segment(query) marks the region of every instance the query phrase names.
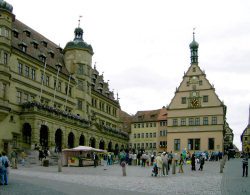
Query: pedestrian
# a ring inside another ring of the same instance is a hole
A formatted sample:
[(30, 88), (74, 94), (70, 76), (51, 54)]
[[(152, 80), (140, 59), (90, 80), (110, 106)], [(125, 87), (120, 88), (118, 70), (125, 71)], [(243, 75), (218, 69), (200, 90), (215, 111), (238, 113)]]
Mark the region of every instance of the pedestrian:
[(10, 164), (8, 158), (9, 157), (7, 157), (5, 152), (2, 152), (1, 162), (2, 162), (1, 181), (0, 185), (8, 185), (8, 173), (7, 175), (9, 164)]
[(145, 167), (145, 162), (146, 164), (147, 157), (145, 153), (143, 153), (141, 159), (142, 157), (142, 165), (140, 166)]
[(11, 163), (12, 169), (17, 169), (17, 154), (16, 150), (13, 150), (11, 153)]
[(25, 156), (24, 150), (21, 154), (22, 162), (22, 166), (24, 166)]
[(163, 176), (166, 176), (164, 175), (168, 176), (168, 156), (165, 151), (164, 153), (163, 151), (163, 155), (161, 156), (163, 164), (162, 166)]
[(98, 159), (99, 159), (97, 154), (93, 153), (94, 163), (94, 167), (98, 166)]
[(136, 164), (137, 154), (135, 152), (133, 155), (133, 165), (136, 166)]
[(196, 170), (195, 165), (195, 154), (192, 154), (191, 161), (191, 166), (192, 166), (191, 170), (194, 171)]
[(243, 173), (242, 177), (244, 177), (244, 176), (248, 177), (248, 155), (249, 154), (245, 153), (242, 161)]
[(200, 158), (200, 166), (199, 170), (202, 171), (203, 169), (203, 165), (204, 167), (205, 160), (203, 155), (201, 155)]
[(180, 156), (180, 162), (179, 169), (179, 173), (183, 173), (183, 164), (184, 162), (182, 154)]
[(159, 176), (162, 176), (162, 167), (163, 163), (162, 160), (161, 155), (159, 152), (156, 158), (156, 162)]
[(39, 160), (42, 162), (44, 155), (43, 151), (40, 149), (39, 150)]

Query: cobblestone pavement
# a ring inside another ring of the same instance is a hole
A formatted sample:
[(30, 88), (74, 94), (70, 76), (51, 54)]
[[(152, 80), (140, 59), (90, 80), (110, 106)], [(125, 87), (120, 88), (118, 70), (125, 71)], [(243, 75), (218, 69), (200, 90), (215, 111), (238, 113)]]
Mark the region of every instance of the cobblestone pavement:
[(224, 174), (223, 174), (221, 186), (222, 190), (222, 194), (225, 195), (245, 194), (249, 195), (250, 193), (250, 176), (246, 177), (242, 177), (242, 159), (229, 159), (231, 160), (227, 161), (224, 169)]
[[(122, 194), (134, 194), (138, 193), (149, 194), (204, 194), (221, 194), (221, 188), (222, 174), (219, 173), (219, 162), (206, 162), (203, 171), (191, 171), (190, 165), (184, 165), (184, 173), (178, 173), (178, 166), (177, 169), (177, 174), (173, 175), (170, 173), (168, 177), (151, 177), (152, 167), (147, 167), (127, 166), (127, 176), (123, 178), (121, 167), (118, 165), (109, 166), (105, 171), (103, 166), (98, 166), (97, 168), (91, 167), (63, 167), (61, 174), (57, 172), (57, 167), (43, 167), (39, 166), (29, 167), (20, 167), (16, 170), (10, 170), (10, 176), (9, 185), (0, 187), (0, 195), (4, 187), (6, 187), (10, 190), (29, 179), (29, 183), (32, 179), (31, 185), (36, 185), (42, 181), (43, 185), (37, 187), (44, 186), (44, 190), (53, 190), (49, 194), (55, 194), (59, 191), (63, 191), (67, 194), (71, 194), (73, 187), (75, 191), (83, 189), (87, 189), (90, 193), (92, 189), (100, 189), (100, 193), (103, 190), (102, 194)], [(95, 192), (98, 194), (98, 190)]]

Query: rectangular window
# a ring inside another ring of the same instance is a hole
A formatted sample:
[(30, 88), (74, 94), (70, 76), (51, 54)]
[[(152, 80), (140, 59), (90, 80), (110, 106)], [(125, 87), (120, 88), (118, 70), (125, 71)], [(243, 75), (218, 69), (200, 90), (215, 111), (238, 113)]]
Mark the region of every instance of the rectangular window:
[(144, 128), (144, 123), (142, 123), (142, 128)]
[(24, 104), (26, 102), (28, 102), (28, 94), (23, 94), (23, 100)]
[(58, 91), (61, 91), (61, 82), (58, 82)]
[(200, 125), (200, 118), (195, 118), (195, 125)]
[(208, 125), (208, 117), (204, 117), (203, 120), (203, 125)]
[(146, 148), (148, 148), (148, 143), (146, 143)]
[(9, 31), (5, 29), (5, 37), (9, 37)]
[(141, 143), (141, 148), (145, 149), (144, 148), (144, 143)]
[(153, 123), (154, 127), (156, 127), (156, 123), (155, 122)]
[(200, 139), (188, 139), (188, 149), (191, 150), (200, 150)]
[(174, 139), (174, 149), (175, 151), (179, 151), (180, 149), (180, 139)]
[(189, 86), (190, 84), (189, 80), (187, 83), (186, 81), (186, 86)]
[(83, 75), (83, 65), (78, 65), (78, 73), (79, 75)]
[(160, 136), (163, 136), (163, 131), (160, 131)]
[(214, 143), (214, 138), (208, 138), (208, 150), (214, 150), (214, 145), (215, 141)]
[(134, 134), (134, 138), (136, 138), (136, 134)]
[(82, 110), (82, 101), (80, 100), (78, 100), (78, 110)]
[(173, 126), (177, 126), (178, 124), (178, 123), (177, 119), (173, 119)]
[(195, 150), (200, 150), (200, 139), (195, 139)]
[(78, 80), (78, 89), (84, 90), (83, 89), (83, 82), (80, 80)]
[(137, 136), (137, 138), (140, 138), (140, 133), (138, 133)]
[(150, 127), (152, 127), (152, 123), (150, 123)]
[(189, 124), (190, 126), (194, 125), (194, 118), (189, 118)]
[(2, 98), (5, 99), (6, 99), (6, 84), (3, 83), (2, 86)]
[(134, 124), (134, 128), (136, 128), (136, 124)]
[(154, 139), (156, 136), (156, 132), (154, 132), (153, 135)]
[(49, 86), (49, 76), (46, 76), (46, 86)]
[(208, 96), (203, 96), (203, 102), (208, 102)]
[(140, 124), (137, 124), (137, 127), (140, 128)]
[(156, 148), (156, 143), (153, 143), (153, 148)]
[(31, 71), (31, 79), (34, 80), (35, 80), (35, 70), (33, 68)]
[(200, 80), (199, 83), (200, 87), (202, 84), (202, 80)]
[(152, 133), (150, 133), (150, 138), (152, 138)]
[(148, 123), (146, 123), (146, 127), (148, 127)]
[(54, 81), (54, 90), (56, 87), (56, 78)]
[(25, 77), (29, 77), (29, 67), (27, 66), (25, 66)]
[(194, 148), (194, 144), (193, 139), (188, 139), (188, 150), (193, 150)]
[(18, 74), (22, 74), (22, 67), (23, 67), (21, 63), (18, 63)]
[(8, 60), (8, 54), (6, 53), (4, 53), (4, 64), (7, 64)]
[(150, 148), (152, 148), (152, 143), (150, 143)]
[(186, 97), (182, 97), (181, 102), (182, 104), (186, 104)]
[(140, 143), (137, 143), (137, 148), (140, 149)]
[(212, 124), (215, 125), (217, 124), (217, 117), (212, 117)]
[(42, 72), (41, 77), (41, 83), (44, 83), (44, 76)]
[(21, 92), (19, 91), (17, 91), (16, 97), (18, 105), (19, 104), (21, 103)]
[(142, 133), (141, 136), (141, 138), (144, 138), (144, 133)]
[(148, 138), (148, 133), (146, 133), (146, 138)]
[(181, 120), (181, 126), (185, 126), (186, 124), (186, 120), (187, 119), (183, 118)]
[(72, 89), (73, 88), (69, 87), (69, 96), (73, 95), (72, 94)]

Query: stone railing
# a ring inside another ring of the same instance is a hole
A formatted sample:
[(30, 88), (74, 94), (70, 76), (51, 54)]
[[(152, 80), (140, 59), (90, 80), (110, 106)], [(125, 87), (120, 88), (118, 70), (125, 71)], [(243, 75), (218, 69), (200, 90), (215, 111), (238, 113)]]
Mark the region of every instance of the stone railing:
[(68, 112), (54, 108), (45, 104), (43, 104), (33, 101), (35, 102), (27, 102), (22, 104), (23, 112), (37, 112), (45, 115), (59, 120), (63, 120), (69, 122), (80, 125), (85, 125), (85, 128), (89, 128), (91, 125), (95, 125), (98, 129), (102, 131), (112, 133), (110, 134), (121, 135), (123, 138), (124, 136), (127, 140), (129, 138), (128, 133), (114, 129), (110, 127), (101, 125), (97, 123), (94, 123), (78, 116)]

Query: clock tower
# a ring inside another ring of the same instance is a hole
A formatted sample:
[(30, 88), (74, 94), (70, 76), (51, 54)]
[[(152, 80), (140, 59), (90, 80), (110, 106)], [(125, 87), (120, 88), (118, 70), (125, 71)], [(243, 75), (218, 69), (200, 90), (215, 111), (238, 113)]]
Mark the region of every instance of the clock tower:
[(199, 44), (195, 40), (195, 36), (193, 32), (193, 40), (189, 45), (191, 53), (191, 64), (186, 73), (184, 73), (183, 79), (178, 88), (176, 88), (175, 94), (168, 107), (168, 135), (167, 139), (169, 153), (171, 151), (175, 153), (181, 153), (183, 148), (188, 150), (190, 153), (201, 151), (223, 151), (224, 147), (224, 128), (226, 111), (226, 107), (215, 92), (214, 86), (207, 80), (205, 72), (201, 70), (198, 64), (198, 52)]

